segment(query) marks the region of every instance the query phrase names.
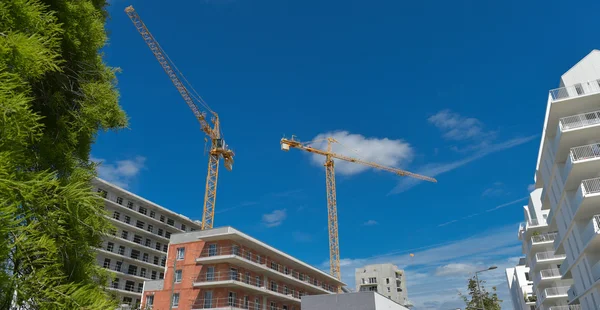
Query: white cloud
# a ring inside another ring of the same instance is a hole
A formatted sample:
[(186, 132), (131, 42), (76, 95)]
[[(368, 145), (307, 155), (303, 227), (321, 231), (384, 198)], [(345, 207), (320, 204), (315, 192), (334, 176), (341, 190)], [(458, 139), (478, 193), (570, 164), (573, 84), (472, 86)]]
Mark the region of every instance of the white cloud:
[(283, 210), (275, 210), (271, 213), (263, 214), (262, 219), (263, 224), (267, 227), (275, 227), (281, 225), (284, 220), (286, 219), (287, 215), (286, 209), (281, 209)]
[[(358, 158), (363, 160), (375, 162), (385, 166), (398, 167), (411, 161), (413, 157), (414, 152), (410, 144), (402, 140), (394, 140), (386, 138), (370, 138), (357, 134), (352, 134), (346, 131), (337, 131), (318, 134), (312, 141), (311, 146), (316, 148), (325, 150), (327, 146), (326, 137), (332, 137), (340, 143), (331, 144), (333, 152), (343, 155)], [(336, 173), (344, 175), (351, 175), (358, 174), (370, 168), (362, 165), (335, 159)], [(324, 162), (325, 158), (320, 155), (312, 154), (312, 161), (316, 164), (322, 166)]]
[(292, 233), (292, 235), (293, 239), (298, 242), (308, 242), (312, 241), (312, 235), (308, 233), (297, 231), (296, 231)]
[(365, 222), (364, 221), (363, 226), (374, 226), (380, 224), (377, 221), (373, 220), (369, 220)]
[[(422, 247), (417, 249), (403, 249), (376, 256), (356, 258), (343, 258), (341, 266), (342, 280), (353, 288), (355, 269), (367, 264), (392, 263), (397, 265), (405, 270), (410, 300), (414, 303), (416, 309), (431, 309), (442, 310), (464, 308), (464, 303), (458, 298), (458, 292), (465, 292), (468, 278), (472, 276), (476, 268), (484, 269), (489, 266), (496, 265), (498, 269), (479, 274), (480, 279), (487, 281), (486, 288), (497, 286), (499, 297), (504, 300), (501, 308), (511, 308), (511, 302), (508, 292), (504, 270), (509, 267), (514, 266), (521, 249), (519, 241), (515, 236), (518, 225), (514, 224), (478, 233), (465, 239)], [(327, 269), (330, 265), (325, 261), (322, 268)], [(410, 257), (409, 253), (414, 253), (414, 257)]]
[(506, 193), (505, 190), (504, 184), (501, 182), (495, 182), (490, 187), (486, 189), (482, 192), (481, 196), (488, 197), (499, 196)]
[[(517, 138), (491, 145), (476, 152), (470, 156), (453, 162), (445, 163), (436, 163), (427, 165), (416, 172), (427, 176), (434, 177), (453, 170), (493, 153), (501, 151), (515, 147), (528, 142), (538, 137), (538, 135), (534, 135), (526, 137)], [(402, 178), (396, 186), (391, 190), (389, 194), (397, 194), (405, 191), (417, 185), (422, 181), (412, 178)]]
[(475, 118), (464, 117), (447, 109), (439, 112), (428, 118), (429, 122), (437, 127), (444, 132), (443, 137), (450, 140), (457, 140), (457, 141), (477, 138), (481, 138), (487, 136), (492, 135), (492, 133), (484, 131), (482, 122)]
[(96, 168), (99, 177), (122, 188), (127, 188), (132, 180), (139, 174), (141, 170), (145, 168), (145, 164), (146, 158), (142, 156), (136, 156), (134, 159), (118, 160), (113, 164), (107, 163), (104, 159), (94, 158), (90, 158), (91, 161), (98, 164)]
[(450, 263), (436, 268), (435, 273), (436, 276), (446, 276), (467, 275), (476, 271), (479, 267), (474, 265), (461, 263)]

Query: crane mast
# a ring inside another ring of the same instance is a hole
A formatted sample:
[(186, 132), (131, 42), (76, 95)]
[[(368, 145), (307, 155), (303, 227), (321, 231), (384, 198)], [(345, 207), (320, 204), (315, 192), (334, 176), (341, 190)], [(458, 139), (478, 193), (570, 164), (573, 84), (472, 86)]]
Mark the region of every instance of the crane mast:
[[(187, 81), (160, 46), (158, 42), (152, 35), (132, 5), (125, 9), (126, 13), (172, 82), (200, 124), (200, 129), (210, 138), (210, 143), (209, 160), (204, 202), (202, 224), (202, 229), (209, 229), (213, 227), (219, 164), (221, 156), (224, 160), (224, 165), (227, 170), (232, 170), (233, 160), (234, 153), (225, 143), (222, 137), (219, 118), (217, 114), (209, 108), (199, 95), (191, 93), (182, 81)], [(196, 103), (196, 101), (203, 105), (212, 115), (211, 119), (212, 125), (207, 121), (205, 112), (202, 112)]]
[(332, 150), (332, 144), (339, 142), (330, 137), (325, 140), (327, 140), (327, 150), (323, 150), (317, 149), (298, 141), (294, 139), (281, 139), (281, 144), (282, 150), (287, 151), (291, 148), (295, 148), (319, 155), (325, 156), (326, 184), (328, 222), (329, 241), (330, 263), (330, 274), (341, 281), (339, 240), (336, 192), (334, 159), (338, 159), (394, 173), (401, 176), (407, 176), (426, 181), (437, 183), (437, 179), (417, 174), (404, 170), (386, 166), (371, 162), (335, 153)]

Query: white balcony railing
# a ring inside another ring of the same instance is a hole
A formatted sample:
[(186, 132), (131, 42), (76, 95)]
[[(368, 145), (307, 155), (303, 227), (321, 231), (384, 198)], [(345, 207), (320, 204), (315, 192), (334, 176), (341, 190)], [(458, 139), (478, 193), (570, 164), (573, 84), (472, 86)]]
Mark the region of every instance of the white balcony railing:
[(549, 310), (581, 310), (581, 305), (579, 304), (575, 304), (577, 305), (571, 305), (555, 306), (549, 307)]
[(565, 286), (561, 287), (552, 287), (544, 289), (542, 294), (544, 299), (550, 297), (554, 297), (558, 296), (567, 295), (567, 293), (570, 288), (569, 286)]
[(599, 79), (568, 86), (555, 89), (549, 91), (553, 101), (564, 99), (577, 97), (589, 94), (600, 93), (600, 79)]
[(548, 252), (544, 252), (536, 253), (536, 261), (550, 260), (557, 259), (563, 259), (567, 256), (564, 254), (555, 254), (555, 253), (551, 251), (546, 251)]
[(595, 194), (600, 193), (600, 178), (595, 178), (593, 179), (589, 179), (582, 181), (581, 185), (583, 190), (583, 194), (586, 195), (591, 194)]
[[(191, 309), (238, 309), (259, 310), (263, 309), (263, 305), (261, 303), (261, 299), (254, 299), (254, 302), (247, 297), (243, 298), (225, 297), (223, 298), (201, 298), (194, 300), (194, 302)], [(272, 310), (281, 310), (284, 308), (269, 305), (268, 301), (265, 309)]]
[(227, 281), (232, 281), (239, 282), (254, 286), (258, 288), (267, 290), (287, 296), (296, 299), (300, 301), (301, 296), (299, 291), (274, 283), (275, 282), (264, 283), (264, 280), (253, 278), (251, 276), (247, 276), (239, 272), (230, 271), (228, 272), (201, 272), (194, 280), (195, 283), (205, 283)]
[(532, 236), (532, 243), (541, 243), (553, 241), (556, 239), (557, 235), (557, 233), (555, 232), (550, 232), (552, 233), (548, 233)]
[(600, 158), (600, 143), (596, 143), (583, 146), (574, 147), (570, 149), (570, 153), (571, 159), (574, 162), (591, 159), (596, 159)]
[(559, 269), (555, 268), (550, 269), (542, 270), (540, 271), (541, 279), (546, 279), (556, 277), (560, 277), (561, 275)]
[(560, 128), (563, 130), (568, 130), (573, 129), (600, 124), (600, 111), (593, 111), (595, 112), (584, 113), (576, 115), (564, 117), (559, 120)]
[(200, 258), (211, 257), (223, 255), (235, 255), (242, 259), (247, 260), (262, 265), (266, 268), (268, 268), (280, 274), (290, 277), (308, 284), (313, 287), (314, 287), (336, 293), (335, 287), (308, 275), (291, 269), (291, 268), (279, 264), (269, 259), (265, 256), (262, 256), (238, 246), (220, 246), (213, 248), (205, 248), (200, 254)]

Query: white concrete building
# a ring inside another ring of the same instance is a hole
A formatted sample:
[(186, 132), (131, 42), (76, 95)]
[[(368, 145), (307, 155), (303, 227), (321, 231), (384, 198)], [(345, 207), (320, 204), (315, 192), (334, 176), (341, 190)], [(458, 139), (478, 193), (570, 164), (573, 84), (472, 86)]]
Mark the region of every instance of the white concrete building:
[(115, 293), (122, 304), (129, 304), (135, 308), (140, 304), (144, 281), (164, 278), (166, 256), (169, 240), (171, 234), (201, 229), (201, 223), (169, 210), (101, 179), (94, 179), (92, 183), (94, 190), (105, 200), (105, 208), (108, 212), (110, 220), (116, 228), (112, 236), (106, 238), (98, 252), (97, 258), (98, 264), (116, 275), (115, 279), (107, 288)]
[(526, 258), (520, 258), (518, 265), (512, 268), (507, 268), (506, 273), (508, 286), (512, 301), (514, 310), (535, 310), (536, 306), (536, 298), (533, 293), (533, 282), (530, 277), (529, 271), (529, 267), (527, 267), (527, 262)]
[(317, 295), (303, 296), (301, 302), (301, 310), (407, 310), (409, 309), (384, 296), (376, 292), (355, 292), (353, 293), (326, 295)]
[(599, 309), (600, 303), (600, 219), (600, 51), (594, 50), (561, 76), (559, 88), (550, 90), (535, 175), (535, 187), (525, 214), (526, 224), (521, 226), (519, 231), (534, 283), (534, 292), (537, 297), (537, 308), (542, 310)]
[(399, 304), (405, 306), (412, 306), (408, 299), (404, 271), (392, 264), (374, 264), (355, 269), (355, 275), (356, 291), (359, 292), (372, 291), (377, 292)]

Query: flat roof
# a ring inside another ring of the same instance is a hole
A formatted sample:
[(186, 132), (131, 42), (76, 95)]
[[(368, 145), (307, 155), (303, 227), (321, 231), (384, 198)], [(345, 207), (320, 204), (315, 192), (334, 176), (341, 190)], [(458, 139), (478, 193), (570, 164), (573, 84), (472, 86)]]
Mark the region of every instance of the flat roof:
[(229, 238), (233, 240), (239, 240), (247, 242), (263, 250), (274, 254), (283, 258), (294, 265), (300, 266), (318, 274), (340, 285), (347, 285), (331, 275), (300, 260), (275, 248), (270, 246), (265, 243), (254, 238), (230, 226), (221, 227), (199, 231), (171, 234), (170, 244), (177, 244), (191, 242), (200, 239), (207, 241), (214, 241)]

